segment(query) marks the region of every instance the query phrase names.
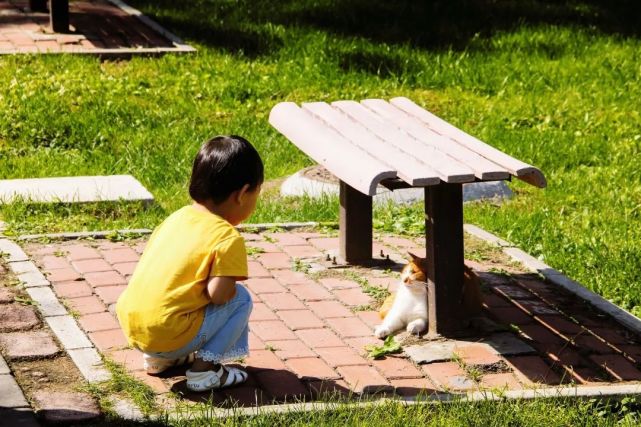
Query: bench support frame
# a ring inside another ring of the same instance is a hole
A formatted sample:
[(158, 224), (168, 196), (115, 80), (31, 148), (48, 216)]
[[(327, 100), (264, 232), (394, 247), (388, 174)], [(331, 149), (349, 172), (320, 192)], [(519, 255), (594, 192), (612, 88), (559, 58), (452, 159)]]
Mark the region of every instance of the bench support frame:
[[(463, 209), (462, 184), (452, 184), (443, 183), (433, 186), (425, 187), (425, 218), (428, 292), (428, 336), (455, 336), (464, 333), (467, 326), (465, 310), (463, 304), (464, 252), (463, 231)], [(349, 264), (371, 264), (373, 255), (372, 250), (373, 246), (372, 197), (364, 194), (340, 180), (339, 248), (341, 257)]]
[(452, 336), (463, 331), (466, 326), (463, 302), (464, 252), (463, 231), (463, 210), (462, 185), (442, 183), (434, 186), (425, 187), (425, 219), (426, 241), (428, 296), (428, 335), (433, 336), (441, 335)]
[(372, 219), (372, 197), (364, 194), (348, 185), (348, 184), (340, 180), (339, 193), (340, 206), (339, 213), (339, 249), (340, 255), (346, 262), (356, 264), (371, 261), (372, 257), (373, 224)]

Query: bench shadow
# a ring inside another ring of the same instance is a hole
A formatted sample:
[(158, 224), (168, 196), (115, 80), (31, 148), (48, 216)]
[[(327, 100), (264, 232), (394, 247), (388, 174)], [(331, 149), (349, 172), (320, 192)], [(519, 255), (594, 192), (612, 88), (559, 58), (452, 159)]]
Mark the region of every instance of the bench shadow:
[[(357, 37), (380, 43), (393, 44), (406, 44), (415, 47), (433, 50), (455, 49), (481, 48), (473, 41), (490, 37), (498, 32), (514, 30), (521, 26), (552, 25), (579, 28), (626, 37), (639, 37), (641, 33), (641, 2), (630, 0), (585, 0), (577, 2), (560, 2), (552, 0), (534, 0), (529, 2), (478, 0), (437, 0), (426, 2), (407, 0), (388, 2), (377, 0), (348, 0), (333, 2), (315, 2), (285, 1), (281, 2), (243, 1), (227, 4), (184, 2), (180, 4), (166, 0), (155, 2), (134, 0), (134, 5), (148, 11), (154, 18), (183, 36), (204, 44), (251, 56), (265, 54), (281, 47), (284, 41), (274, 35), (273, 26), (278, 25), (290, 29), (311, 28), (346, 37)], [(375, 67), (380, 61), (375, 57), (355, 59), (346, 54), (342, 62), (365, 61), (366, 67)], [(382, 69), (400, 68), (392, 56)], [(555, 45), (539, 47), (554, 54)]]
[[(592, 356), (601, 357), (605, 354), (619, 354), (638, 365), (641, 358), (627, 349), (634, 347), (641, 350), (641, 338), (632, 333), (610, 316), (561, 287), (550, 282), (533, 273), (514, 273), (506, 274), (479, 270), (483, 295), (483, 318), (498, 326), (500, 330), (461, 339), (470, 343), (484, 341), (499, 353), (505, 352), (504, 340), (483, 340), (498, 332), (508, 339), (520, 340), (532, 349), (507, 356), (510, 371), (517, 371), (534, 384), (556, 386), (561, 384), (604, 383), (618, 382), (617, 377), (624, 378), (630, 365), (625, 364), (611, 364), (605, 369), (593, 360)], [(514, 294), (514, 301), (536, 302), (542, 311), (534, 311), (528, 320), (525, 316), (525, 311), (511, 321), (507, 321), (509, 309), (518, 312), (519, 308), (493, 292), (492, 287), (504, 287), (502, 292), (526, 291), (523, 295)], [(544, 323), (552, 324), (555, 319), (582, 327), (578, 333), (572, 333), (569, 342)], [(598, 331), (605, 331), (621, 338), (619, 343)]]

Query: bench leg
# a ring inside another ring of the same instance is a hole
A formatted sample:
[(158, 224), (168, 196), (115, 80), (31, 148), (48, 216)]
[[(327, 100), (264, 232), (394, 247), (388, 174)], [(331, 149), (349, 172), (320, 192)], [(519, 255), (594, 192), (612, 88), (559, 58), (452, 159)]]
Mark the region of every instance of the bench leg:
[(463, 296), (464, 255), (463, 250), (463, 218), (462, 185), (442, 183), (434, 186), (425, 187), (426, 241), (428, 269), (427, 273), (428, 289), (428, 309), (429, 335), (454, 335), (466, 327), (464, 320), (462, 300)]
[(56, 33), (69, 33), (69, 0), (50, 0), (50, 20), (52, 31)]
[(357, 263), (372, 260), (372, 252), (373, 227), (372, 218), (372, 197), (362, 193), (340, 180), (339, 197), (340, 201), (339, 224), (339, 249), (341, 257), (348, 263)]

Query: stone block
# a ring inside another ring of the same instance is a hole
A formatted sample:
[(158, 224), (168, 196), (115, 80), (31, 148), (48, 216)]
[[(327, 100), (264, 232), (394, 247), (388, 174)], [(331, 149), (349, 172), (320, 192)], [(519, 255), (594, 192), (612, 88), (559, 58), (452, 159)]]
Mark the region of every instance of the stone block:
[(409, 356), (412, 361), (417, 364), (424, 364), (449, 361), (454, 357), (454, 353), (455, 341), (444, 341), (442, 342), (437, 341), (433, 342), (429, 342), (422, 344), (409, 346), (404, 349), (405, 353)]
[(28, 261), (29, 259), (20, 246), (14, 242), (8, 239), (0, 239), (0, 251), (8, 262), (14, 263), (15, 262)]
[(59, 352), (59, 348), (49, 333), (45, 331), (30, 331), (26, 332), (17, 332), (0, 334), (0, 345), (4, 350), (5, 357), (9, 360), (15, 360), (45, 358), (55, 355)]
[(25, 290), (33, 300), (38, 303), (38, 308), (43, 316), (53, 316), (66, 315), (67, 313), (65, 308), (58, 300), (50, 287), (32, 287)]
[(31, 306), (25, 306), (15, 303), (13, 304), (7, 304), (2, 306), (2, 315), (0, 318), (0, 331), (17, 331), (30, 329), (39, 324), (39, 320), (35, 313), (35, 309)]
[(74, 362), (85, 379), (90, 383), (104, 381), (110, 379), (111, 375), (107, 369), (105, 368), (97, 351), (93, 348), (85, 348), (81, 349), (76, 349), (68, 350), (68, 354)]
[(75, 392), (63, 392), (56, 390), (39, 390), (34, 393), (32, 397), (37, 409), (37, 414), (44, 419), (46, 423), (71, 424), (85, 422), (96, 419), (101, 416), (100, 409), (90, 394)]
[(17, 277), (24, 285), (27, 288), (31, 287), (48, 286), (51, 284), (49, 282), (46, 278), (41, 272), (37, 271), (31, 271), (19, 274), (18, 273)]
[(112, 175), (110, 176), (88, 176), (43, 178), (0, 180), (0, 203), (9, 203), (16, 198), (22, 198), (36, 202), (49, 203), (68, 203), (129, 200), (138, 200), (151, 203), (154, 199), (151, 193), (131, 175)]
[(46, 317), (45, 319), (48, 325), (56, 335), (58, 339), (67, 350), (92, 347), (92, 344), (79, 327), (74, 319), (71, 316), (67, 315), (63, 316)]
[(9, 367), (1, 354), (0, 356), (0, 375), (10, 374), (11, 372)]
[(22, 391), (12, 375), (8, 374), (2, 374), (0, 377), (0, 408), (11, 408), (28, 407), (29, 405), (24, 396)]

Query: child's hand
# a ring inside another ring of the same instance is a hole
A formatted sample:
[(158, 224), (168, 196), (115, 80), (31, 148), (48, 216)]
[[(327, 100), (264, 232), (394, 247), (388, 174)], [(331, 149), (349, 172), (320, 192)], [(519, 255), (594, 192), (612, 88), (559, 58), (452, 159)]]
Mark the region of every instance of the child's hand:
[(213, 304), (221, 305), (226, 303), (234, 297), (236, 292), (236, 278), (234, 277), (221, 276), (211, 277), (207, 285), (207, 291), (209, 298)]

